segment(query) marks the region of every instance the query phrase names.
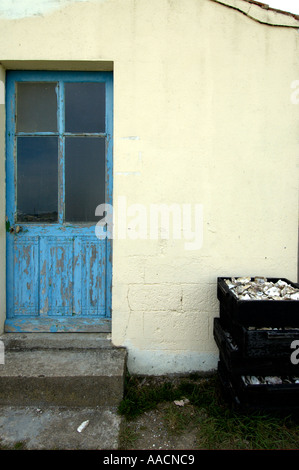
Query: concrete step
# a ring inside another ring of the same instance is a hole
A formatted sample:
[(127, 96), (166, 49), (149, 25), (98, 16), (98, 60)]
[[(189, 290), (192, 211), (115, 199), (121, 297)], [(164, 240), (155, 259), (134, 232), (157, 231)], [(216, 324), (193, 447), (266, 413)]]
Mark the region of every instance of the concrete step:
[[(113, 450), (119, 449), (119, 436), (121, 424), (121, 418), (117, 411), (116, 407), (99, 406), (95, 407), (78, 407), (42, 406), (38, 407), (30, 406), (0, 406), (0, 451), (4, 448), (14, 450), (20, 447), (24, 450)], [(82, 423), (88, 424), (81, 432), (77, 431)]]
[(107, 406), (117, 406), (123, 397), (127, 354), (125, 349), (114, 347), (107, 335), (100, 335), (92, 333), (75, 334), (62, 333), (52, 334), (40, 333), (20, 334), (8, 333), (0, 336), (4, 344), (4, 364), (0, 364), (0, 405), (21, 406), (78, 406), (82, 407)]
[(45, 349), (94, 349), (98, 348), (102, 349), (109, 348), (109, 349), (114, 348), (111, 341), (110, 334), (106, 333), (7, 333), (0, 336), (0, 340), (2, 340), (6, 350), (22, 350)]

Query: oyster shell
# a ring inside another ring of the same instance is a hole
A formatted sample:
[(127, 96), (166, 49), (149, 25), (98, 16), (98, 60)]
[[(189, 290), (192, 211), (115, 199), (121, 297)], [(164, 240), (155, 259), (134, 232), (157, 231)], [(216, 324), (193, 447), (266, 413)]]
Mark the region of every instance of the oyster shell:
[(259, 379), (255, 376), (242, 376), (243, 381), (248, 384), (253, 385), (259, 385), (261, 383)]
[(273, 286), (273, 287), (270, 288), (265, 291), (263, 292), (270, 297), (280, 297), (281, 291), (278, 287)]
[(283, 382), (281, 378), (276, 376), (266, 376), (265, 378), (265, 382), (269, 384), (273, 384), (274, 385), (278, 384), (282, 384)]
[(263, 284), (268, 281), (267, 280), (267, 279), (263, 277), (255, 277), (254, 280), (254, 282), (259, 284)]

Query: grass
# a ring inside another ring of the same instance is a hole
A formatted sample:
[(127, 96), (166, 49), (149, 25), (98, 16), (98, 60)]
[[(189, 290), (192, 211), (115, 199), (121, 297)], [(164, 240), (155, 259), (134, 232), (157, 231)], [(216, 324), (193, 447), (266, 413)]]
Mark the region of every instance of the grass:
[[(223, 398), (220, 389), (217, 376), (202, 378), (194, 376), (173, 380), (169, 379), (145, 378), (133, 376), (127, 378), (125, 397), (119, 407), (119, 412), (128, 423), (135, 420), (146, 412), (158, 408), (163, 410), (163, 418), (166, 429), (171, 434), (182, 434), (187, 430), (196, 427), (196, 449), (255, 449), (259, 450), (266, 449), (270, 450), (279, 449), (299, 449), (299, 429), (298, 422), (289, 416), (280, 416), (259, 411), (242, 412), (232, 409)], [(174, 400), (180, 400), (185, 397), (189, 402), (188, 406), (181, 407), (174, 405)], [(131, 428), (130, 432), (134, 434), (133, 441), (131, 436), (130, 444), (132, 449), (138, 437)]]
[(13, 446), (6, 445), (2, 444), (1, 438), (0, 440), (0, 451), (3, 450), (25, 450), (26, 448), (26, 446), (25, 442), (20, 441), (15, 443)]
[(148, 382), (145, 383), (145, 379), (141, 380), (135, 376), (127, 378), (125, 396), (120, 405), (118, 411), (129, 420), (135, 418), (141, 414), (156, 407), (160, 403), (168, 401), (172, 401), (181, 397), (180, 391), (175, 389), (169, 381), (160, 385), (152, 386), (152, 383)]

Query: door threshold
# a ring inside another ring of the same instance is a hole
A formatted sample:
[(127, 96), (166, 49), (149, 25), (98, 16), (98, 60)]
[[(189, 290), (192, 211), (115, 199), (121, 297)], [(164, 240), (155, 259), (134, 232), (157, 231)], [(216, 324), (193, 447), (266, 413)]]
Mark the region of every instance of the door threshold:
[(39, 317), (35, 319), (30, 318), (15, 318), (11, 319), (6, 319), (4, 327), (5, 333), (56, 333), (60, 332), (69, 333), (111, 333), (111, 319), (100, 318), (98, 319), (88, 317), (74, 318), (51, 317), (43, 318)]

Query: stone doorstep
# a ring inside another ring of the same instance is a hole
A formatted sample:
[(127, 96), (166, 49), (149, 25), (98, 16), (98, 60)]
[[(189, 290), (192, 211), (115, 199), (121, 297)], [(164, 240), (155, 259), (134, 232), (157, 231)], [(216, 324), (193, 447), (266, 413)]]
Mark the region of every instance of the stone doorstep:
[(39, 406), (43, 405), (56, 406), (117, 406), (123, 397), (127, 354), (125, 348), (114, 347), (107, 336), (93, 333), (61, 333), (49, 334), (41, 333), (19, 334), (9, 333), (0, 336), (4, 344), (5, 356), (5, 364), (0, 364), (0, 405), (23, 406)]
[(41, 349), (76, 349), (115, 348), (112, 344), (110, 333), (67, 333), (6, 333), (0, 335), (0, 339), (4, 344), (5, 350), (13, 350), (20, 349), (24, 350)]

